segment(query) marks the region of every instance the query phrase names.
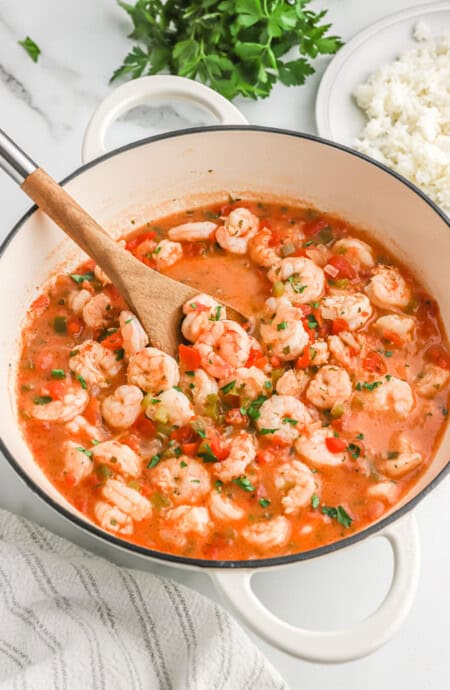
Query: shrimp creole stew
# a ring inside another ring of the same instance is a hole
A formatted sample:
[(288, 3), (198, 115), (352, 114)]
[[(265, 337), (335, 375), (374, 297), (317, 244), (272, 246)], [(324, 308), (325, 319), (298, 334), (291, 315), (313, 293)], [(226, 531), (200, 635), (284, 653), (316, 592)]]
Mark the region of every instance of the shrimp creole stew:
[[(311, 209), (237, 200), (225, 207), (214, 206), (185, 212), (148, 224), (120, 242), (146, 264), (205, 292), (185, 305), (178, 361), (150, 345), (143, 329), (106, 276), (90, 261), (68, 275), (58, 275), (31, 306), (25, 328), (17, 384), (18, 405), (23, 433), (37, 462), (65, 498), (103, 529), (151, 549), (204, 559), (256, 559), (313, 549), (358, 531), (377, 519), (398, 502), (427, 468), (446, 422), (450, 372), (450, 357), (435, 303), (407, 268), (345, 221)], [(253, 317), (243, 325), (229, 319), (221, 298)]]

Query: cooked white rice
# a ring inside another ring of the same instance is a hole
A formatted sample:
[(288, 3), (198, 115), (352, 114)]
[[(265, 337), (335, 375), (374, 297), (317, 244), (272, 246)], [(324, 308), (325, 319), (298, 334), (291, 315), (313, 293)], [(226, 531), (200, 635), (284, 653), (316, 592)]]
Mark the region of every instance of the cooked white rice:
[(406, 52), (393, 62), (382, 67), (372, 74), (367, 81), (356, 88), (354, 95), (358, 106), (364, 111), (368, 120), (356, 144), (357, 149), (389, 166), (415, 183), (450, 215), (450, 33), (439, 39), (431, 39), (428, 27), (421, 22), (414, 29), (414, 37), (418, 42), (418, 46)]

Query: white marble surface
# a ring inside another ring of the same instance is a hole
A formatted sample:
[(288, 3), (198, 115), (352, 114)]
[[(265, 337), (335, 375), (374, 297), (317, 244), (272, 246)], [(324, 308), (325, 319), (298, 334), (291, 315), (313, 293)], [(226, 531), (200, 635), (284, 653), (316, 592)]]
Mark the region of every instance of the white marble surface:
[[(0, 0), (0, 125), (21, 143), (30, 154), (58, 178), (64, 177), (80, 164), (80, 144), (87, 120), (98, 103), (108, 92), (108, 78), (128, 49), (126, 17), (111, 0)], [(436, 489), (416, 510), (422, 541), (422, 573), (416, 600), (406, 624), (391, 642), (368, 658), (344, 665), (322, 666), (298, 661), (256, 640), (293, 689), (374, 690), (381, 688), (400, 690), (434, 690), (447, 687), (449, 678), (448, 643), (450, 636), (450, 554), (448, 532), (448, 506), (450, 502), (450, 485), (448, 481)], [(343, 626), (359, 620), (374, 609), (388, 588), (392, 562), (389, 550), (381, 540), (375, 540), (315, 563), (308, 563), (280, 572), (258, 575), (255, 579), (256, 589), (267, 604), (291, 622), (319, 629)], [(145, 569), (172, 577), (213, 597), (217, 597), (206, 574), (178, 570), (145, 562), (98, 543), (61, 519), (26, 488), (4, 460), (0, 458), (0, 506), (27, 516), (55, 531), (122, 564)], [(237, 101), (250, 122), (314, 132), (313, 105), (319, 78), (328, 60), (318, 63), (318, 74), (303, 87), (295, 89), (277, 87), (270, 99), (258, 103)], [(202, 113), (179, 113), (168, 103), (161, 109), (141, 110), (114, 128), (110, 140), (114, 145), (155, 132), (207, 121)], [(379, 0), (376, 4), (354, 0), (327, 0), (330, 12), (336, 31), (348, 39), (361, 28), (389, 13), (416, 4), (410, 0)], [(5, 176), (0, 176), (1, 223), (0, 238), (4, 237), (29, 204), (20, 191)], [(16, 42), (29, 34), (41, 47), (43, 55), (36, 66)]]

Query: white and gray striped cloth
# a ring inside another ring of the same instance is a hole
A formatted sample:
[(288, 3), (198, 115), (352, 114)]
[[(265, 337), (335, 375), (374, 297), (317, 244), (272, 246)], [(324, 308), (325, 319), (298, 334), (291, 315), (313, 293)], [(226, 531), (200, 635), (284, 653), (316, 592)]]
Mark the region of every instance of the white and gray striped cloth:
[(31, 522), (0, 510), (0, 690), (286, 690), (287, 686), (239, 626), (223, 609), (204, 597), (171, 581), (146, 573), (120, 568), (56, 536)]

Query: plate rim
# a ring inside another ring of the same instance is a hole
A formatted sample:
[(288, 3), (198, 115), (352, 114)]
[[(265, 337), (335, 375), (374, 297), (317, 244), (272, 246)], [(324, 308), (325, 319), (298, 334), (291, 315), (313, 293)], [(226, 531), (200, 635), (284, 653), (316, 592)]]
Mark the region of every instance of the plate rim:
[(413, 18), (419, 15), (432, 14), (441, 11), (450, 11), (450, 1), (446, 0), (440, 2), (417, 5), (391, 14), (370, 25), (358, 32), (344, 45), (330, 62), (323, 74), (317, 91), (314, 110), (316, 129), (319, 136), (338, 142), (350, 147), (355, 148), (351, 143), (338, 140), (333, 134), (330, 119), (330, 98), (333, 86), (343, 66), (356, 50), (360, 48), (369, 38), (390, 26)]

